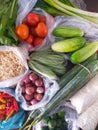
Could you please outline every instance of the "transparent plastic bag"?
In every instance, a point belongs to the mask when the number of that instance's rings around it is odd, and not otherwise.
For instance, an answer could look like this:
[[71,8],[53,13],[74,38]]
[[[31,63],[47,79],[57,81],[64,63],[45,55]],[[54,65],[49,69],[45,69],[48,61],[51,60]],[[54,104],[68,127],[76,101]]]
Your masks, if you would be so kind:
[[[26,49],[23,47],[18,47],[4,46],[0,46],[0,51],[2,52],[3,50],[3,52],[7,51],[8,53],[8,51],[12,52],[16,54],[18,58],[21,62],[25,68],[24,73],[23,73],[18,76],[8,79],[4,80],[0,82],[0,87],[14,87],[18,82],[24,75],[25,74],[28,72],[28,66],[27,61],[28,55]],[[10,69],[9,72],[11,71]]]
[[[20,108],[19,107],[19,112],[14,115],[10,118],[8,120],[0,121],[0,130],[8,130],[17,129],[21,127],[24,121],[25,117],[25,111]],[[0,91],[4,92],[14,97],[15,98],[16,98],[15,95],[14,89],[8,88],[4,89],[6,88],[0,88]]]
[[77,5],[80,9],[86,10],[86,5],[84,1],[82,0],[70,0]]
[[43,80],[43,81],[45,88],[45,92],[43,97],[42,100],[34,105],[27,105],[26,101],[23,96],[22,94],[22,90],[21,83],[26,76],[31,73],[31,71],[29,72],[22,78],[20,82],[17,83],[19,84],[17,84],[15,92],[17,100],[20,102],[21,102],[21,106],[24,110],[29,111],[30,110],[34,110],[39,108],[43,108],[50,100],[55,94],[59,89],[59,85],[58,85],[57,81],[49,79],[40,75],[35,72],[33,72],[40,76]]
[[29,0],[24,0],[24,2],[23,2],[20,0],[19,1],[19,7],[18,16],[16,22],[16,26],[17,26],[22,23],[25,19],[28,13],[32,12],[36,12],[36,13],[46,16],[46,22],[48,29],[48,34],[44,39],[41,46],[35,47],[30,46],[32,45],[26,44],[26,42],[23,41],[22,44],[25,44],[25,45],[28,49],[29,52],[31,52],[35,50],[43,49],[47,48],[47,45],[48,47],[50,42],[49,41],[49,37],[48,36],[50,32],[50,28],[51,29],[54,22],[54,18],[43,10],[39,8],[33,9],[34,5],[36,4],[37,0],[33,0],[27,1]]
[[70,26],[79,28],[83,30],[84,32],[84,37],[86,38],[87,42],[98,41],[98,29],[92,24],[86,21],[75,17],[71,17],[57,16],[56,18],[55,16],[55,21],[53,26],[51,30],[51,32],[49,36],[50,38],[49,39],[51,40],[51,44],[57,40],[61,38],[57,37],[56,37],[52,35],[52,33],[53,29],[59,26]]
[[18,16],[16,22],[16,26],[20,24],[21,22],[22,24],[22,22],[25,17],[33,8],[37,1],[38,0],[27,0],[21,1],[23,0],[18,0],[19,9],[18,12]]
[[27,47],[29,52],[30,51],[31,52],[37,50],[45,49],[50,46],[50,41],[51,37],[50,36],[52,27],[53,27],[54,22],[54,18],[43,10],[44,9],[38,8],[34,9],[30,12],[34,12],[40,15],[44,15],[46,18],[46,24],[48,28],[48,32],[47,36],[43,39],[43,41],[41,45],[37,47],[33,47],[30,45],[24,42],[22,43],[25,44]]
[[[72,105],[70,101],[63,101],[59,103],[59,107],[58,105],[56,109],[53,109],[55,110],[50,112],[52,113],[50,113],[45,117],[50,116],[51,116],[59,112],[65,112],[65,120],[68,124],[68,130],[79,130],[78,125],[77,127],[77,122],[78,116],[77,112],[73,106]],[[32,129],[33,130],[41,130],[41,127],[45,125],[43,122],[44,121],[41,121],[35,125]],[[40,111],[42,111],[46,108],[44,108]]]

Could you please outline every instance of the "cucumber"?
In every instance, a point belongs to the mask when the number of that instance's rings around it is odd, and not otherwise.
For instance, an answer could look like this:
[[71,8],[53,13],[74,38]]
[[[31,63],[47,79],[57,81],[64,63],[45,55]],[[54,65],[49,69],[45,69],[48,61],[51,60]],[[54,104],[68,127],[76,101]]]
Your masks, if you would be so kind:
[[[86,64],[86,68],[90,71],[90,73],[84,68],[81,69],[68,83],[64,85],[62,89],[60,89],[50,101],[45,107],[45,108],[34,120],[31,125],[32,126],[34,125],[47,116],[48,116],[48,115],[51,111],[56,109],[61,101],[63,100],[67,100],[68,99],[73,95],[82,87],[92,78],[98,73],[98,60],[95,60],[91,62],[87,65]],[[90,74],[91,72],[91,76]]]
[[56,27],[53,31],[52,34],[57,37],[69,38],[72,37],[78,37],[79,36],[80,37],[84,35],[84,31],[79,28],[67,26],[58,26],[60,27]]
[[94,42],[87,44],[87,45],[79,50],[78,50],[72,54],[70,60],[71,58],[71,62],[74,64],[77,64],[83,62],[84,61],[92,55],[98,50],[98,42]]
[[86,42],[85,38],[81,37],[75,37],[73,38],[68,39],[64,40],[63,40],[56,42],[51,45],[52,50],[56,51],[57,52],[67,52],[65,53],[70,52],[72,52],[81,48],[86,44]]

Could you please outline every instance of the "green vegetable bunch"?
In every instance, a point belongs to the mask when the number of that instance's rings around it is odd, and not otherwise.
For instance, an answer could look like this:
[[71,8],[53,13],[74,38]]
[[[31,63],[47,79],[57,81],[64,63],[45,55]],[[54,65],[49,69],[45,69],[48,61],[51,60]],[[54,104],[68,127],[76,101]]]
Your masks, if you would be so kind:
[[46,12],[50,13],[50,14],[55,16],[57,15],[72,16],[82,19],[83,19],[92,23],[96,26],[98,27],[98,13],[96,13],[85,11],[80,9],[73,3],[69,0],[45,0],[41,1],[43,0],[38,0],[38,2],[35,7],[40,7],[46,11]]
[[18,39],[16,35],[15,34],[14,30],[17,16],[18,6],[18,0],[0,0],[0,45],[9,45],[13,46],[14,45],[18,45]]
[[65,113],[63,112],[59,112],[51,116],[44,119],[43,120],[45,124],[46,122],[46,126],[42,126],[41,130],[67,130],[67,122],[65,122],[64,115],[65,117]]

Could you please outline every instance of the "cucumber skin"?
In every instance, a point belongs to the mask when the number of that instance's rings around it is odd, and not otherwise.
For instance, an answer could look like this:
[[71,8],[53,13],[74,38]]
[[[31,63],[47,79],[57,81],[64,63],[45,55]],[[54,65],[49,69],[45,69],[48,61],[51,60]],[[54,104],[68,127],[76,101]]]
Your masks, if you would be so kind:
[[65,53],[69,52],[72,52],[77,50],[83,47],[84,45],[85,47],[86,42],[85,38],[81,37],[75,37],[73,38],[68,39],[64,40],[63,40],[56,42],[51,45],[52,50],[56,51],[57,52],[67,52]]
[[98,50],[98,42],[92,42],[94,43],[90,43],[86,46],[76,51],[72,54],[70,59],[73,64],[78,64],[86,60]]
[[77,36],[82,37],[84,35],[84,31],[79,28],[72,27],[66,26],[58,26],[60,27],[56,27],[53,31],[52,34],[57,37],[69,38],[72,37],[79,37]]

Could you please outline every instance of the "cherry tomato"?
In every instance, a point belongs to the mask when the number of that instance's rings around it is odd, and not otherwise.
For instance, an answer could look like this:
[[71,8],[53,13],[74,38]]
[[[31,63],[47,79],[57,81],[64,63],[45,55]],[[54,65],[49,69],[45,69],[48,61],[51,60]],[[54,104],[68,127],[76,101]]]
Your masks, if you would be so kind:
[[30,44],[33,44],[33,39],[34,41],[33,35],[32,37],[31,33],[25,41]]
[[35,13],[29,13],[27,16],[27,20],[30,25],[32,26],[36,26],[38,24],[39,20],[39,15]]
[[40,15],[39,18],[40,18],[40,22],[42,22],[46,24],[46,16],[42,15]]
[[35,27],[31,27],[30,30],[30,34],[32,34],[35,38],[37,35],[35,29]]
[[27,20],[26,20],[21,23],[24,24],[25,24],[29,27],[30,26]]
[[25,24],[20,24],[20,25],[16,27],[15,32],[17,36],[18,36],[20,40],[24,40],[27,39],[28,35],[29,37],[29,27]]
[[33,43],[35,47],[36,47],[42,44],[43,40],[42,38],[38,37],[35,38]]
[[36,32],[39,37],[43,38],[47,35],[48,31],[48,29],[45,23],[41,22],[39,22],[36,28],[35,27]]

